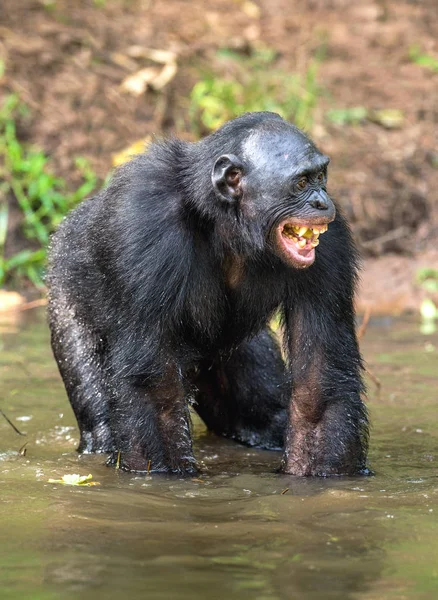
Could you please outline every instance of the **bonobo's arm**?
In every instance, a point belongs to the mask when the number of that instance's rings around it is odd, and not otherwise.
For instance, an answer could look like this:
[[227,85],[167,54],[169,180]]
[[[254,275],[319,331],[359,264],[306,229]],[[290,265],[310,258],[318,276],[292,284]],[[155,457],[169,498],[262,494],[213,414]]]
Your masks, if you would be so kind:
[[[289,360],[293,385],[282,471],[296,475],[353,475],[366,471],[366,460],[368,436],[368,425],[366,408],[361,398],[364,388],[361,377],[362,363],[355,332],[352,286],[351,264],[342,263],[342,256],[332,261],[331,270],[324,267],[324,258],[316,262],[313,269],[302,274],[307,280],[284,313],[288,340]],[[326,259],[330,258],[328,247]]]

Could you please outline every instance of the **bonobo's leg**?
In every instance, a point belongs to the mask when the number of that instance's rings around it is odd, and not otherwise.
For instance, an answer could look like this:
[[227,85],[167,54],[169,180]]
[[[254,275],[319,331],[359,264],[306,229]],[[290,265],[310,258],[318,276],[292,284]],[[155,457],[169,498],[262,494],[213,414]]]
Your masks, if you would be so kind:
[[74,412],[80,429],[80,442],[78,452],[110,452],[113,448],[112,438],[109,425],[108,404],[109,391],[106,383],[108,377],[102,363],[102,341],[101,337],[76,318],[73,310],[67,302],[63,293],[57,290],[50,298],[49,307],[49,318],[52,348]]
[[145,472],[168,472],[192,475],[197,472],[193,456],[190,429],[191,425],[187,399],[188,395],[176,365],[169,362],[162,376],[155,378],[153,383],[146,383],[119,377],[114,384],[114,393],[111,399],[111,426],[114,436],[114,450],[107,464],[113,464],[126,471]]
[[292,312],[286,315],[287,329],[289,333],[290,362],[293,384],[292,397],[282,470],[295,475],[352,475],[366,472],[366,459],[368,435],[367,411],[361,399],[363,388],[361,377],[361,359],[355,334],[352,306],[347,301],[335,306],[322,306],[319,299],[323,294],[313,298],[309,296]]
[[290,388],[279,346],[273,334],[266,329],[254,338],[246,341],[230,354],[224,357],[218,357],[212,364],[204,365],[195,383],[198,390],[195,408],[210,430],[250,446],[275,449],[283,448],[287,417],[288,399],[290,395]]

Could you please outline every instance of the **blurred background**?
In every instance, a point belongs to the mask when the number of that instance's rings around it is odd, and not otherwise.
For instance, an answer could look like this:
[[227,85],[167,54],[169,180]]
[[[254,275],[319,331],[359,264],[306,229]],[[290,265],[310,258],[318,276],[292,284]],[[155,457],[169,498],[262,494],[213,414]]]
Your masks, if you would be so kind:
[[[0,506],[0,595],[2,599],[75,600],[166,599],[289,600],[434,600],[438,599],[437,372],[438,334],[438,37],[437,0],[0,0]],[[102,455],[77,457],[78,431],[51,353],[44,309],[24,310],[45,304],[43,280],[47,241],[65,214],[106,182],[116,166],[146,147],[153,136],[176,135],[193,142],[244,111],[273,110],[305,129],[330,158],[329,189],[348,215],[364,264],[357,309],[365,315],[357,332],[367,367],[368,405],[373,425],[369,459],[375,478],[296,478],[276,473],[280,454],[247,448],[208,433],[199,418],[194,417],[194,444],[201,472],[200,478],[139,477],[105,468]],[[65,486],[65,475],[93,476],[95,487]],[[391,317],[410,310],[413,316]]]
[[436,318],[438,283],[438,144],[438,26],[436,0],[363,0],[359,2],[339,0],[1,0],[0,17],[0,288],[17,291],[27,297],[42,295],[45,248],[51,232],[74,205],[103,185],[114,167],[143,149],[152,136],[176,135],[189,140],[199,139],[226,121],[246,111],[272,110],[305,129],[331,158],[329,188],[347,213],[366,264],[358,302],[360,311],[370,306],[375,313],[399,313],[406,310],[424,310]]

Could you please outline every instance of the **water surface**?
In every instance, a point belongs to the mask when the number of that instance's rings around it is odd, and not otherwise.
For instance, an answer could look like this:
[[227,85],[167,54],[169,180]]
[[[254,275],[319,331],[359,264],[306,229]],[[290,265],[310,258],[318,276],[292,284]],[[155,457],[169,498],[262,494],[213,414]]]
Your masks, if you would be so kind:
[[[274,473],[280,458],[277,453],[252,450],[208,434],[201,423],[195,420],[195,449],[203,474],[193,481],[161,476],[137,477],[104,467],[102,456],[78,457],[74,450],[78,441],[78,431],[50,351],[43,311],[28,311],[0,322],[0,406],[26,436],[19,436],[0,418],[0,598],[38,599],[194,599],[203,598],[235,600],[250,596],[253,600],[283,599],[314,600],[359,598],[369,600],[403,599],[428,600],[438,599],[438,369],[438,336],[422,336],[415,320],[381,320],[370,324],[361,347],[370,369],[383,383],[379,398],[371,381],[368,405],[373,423],[369,462],[377,475],[367,478],[301,479]],[[67,473],[93,474],[100,487],[80,488],[48,483],[49,478],[58,479]],[[27,442],[25,457],[17,452]]]

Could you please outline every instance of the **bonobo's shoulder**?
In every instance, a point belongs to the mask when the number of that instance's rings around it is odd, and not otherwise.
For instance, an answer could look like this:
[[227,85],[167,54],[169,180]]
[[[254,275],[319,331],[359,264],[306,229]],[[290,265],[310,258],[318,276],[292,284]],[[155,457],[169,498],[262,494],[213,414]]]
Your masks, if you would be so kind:
[[116,168],[112,174],[108,184],[92,200],[93,207],[89,207],[90,214],[96,212],[100,218],[109,212],[123,210],[129,205],[138,205],[147,206],[156,201],[168,203],[177,194],[179,181],[183,170],[186,142],[176,139],[155,141],[147,147],[144,152],[131,158],[132,159]]

